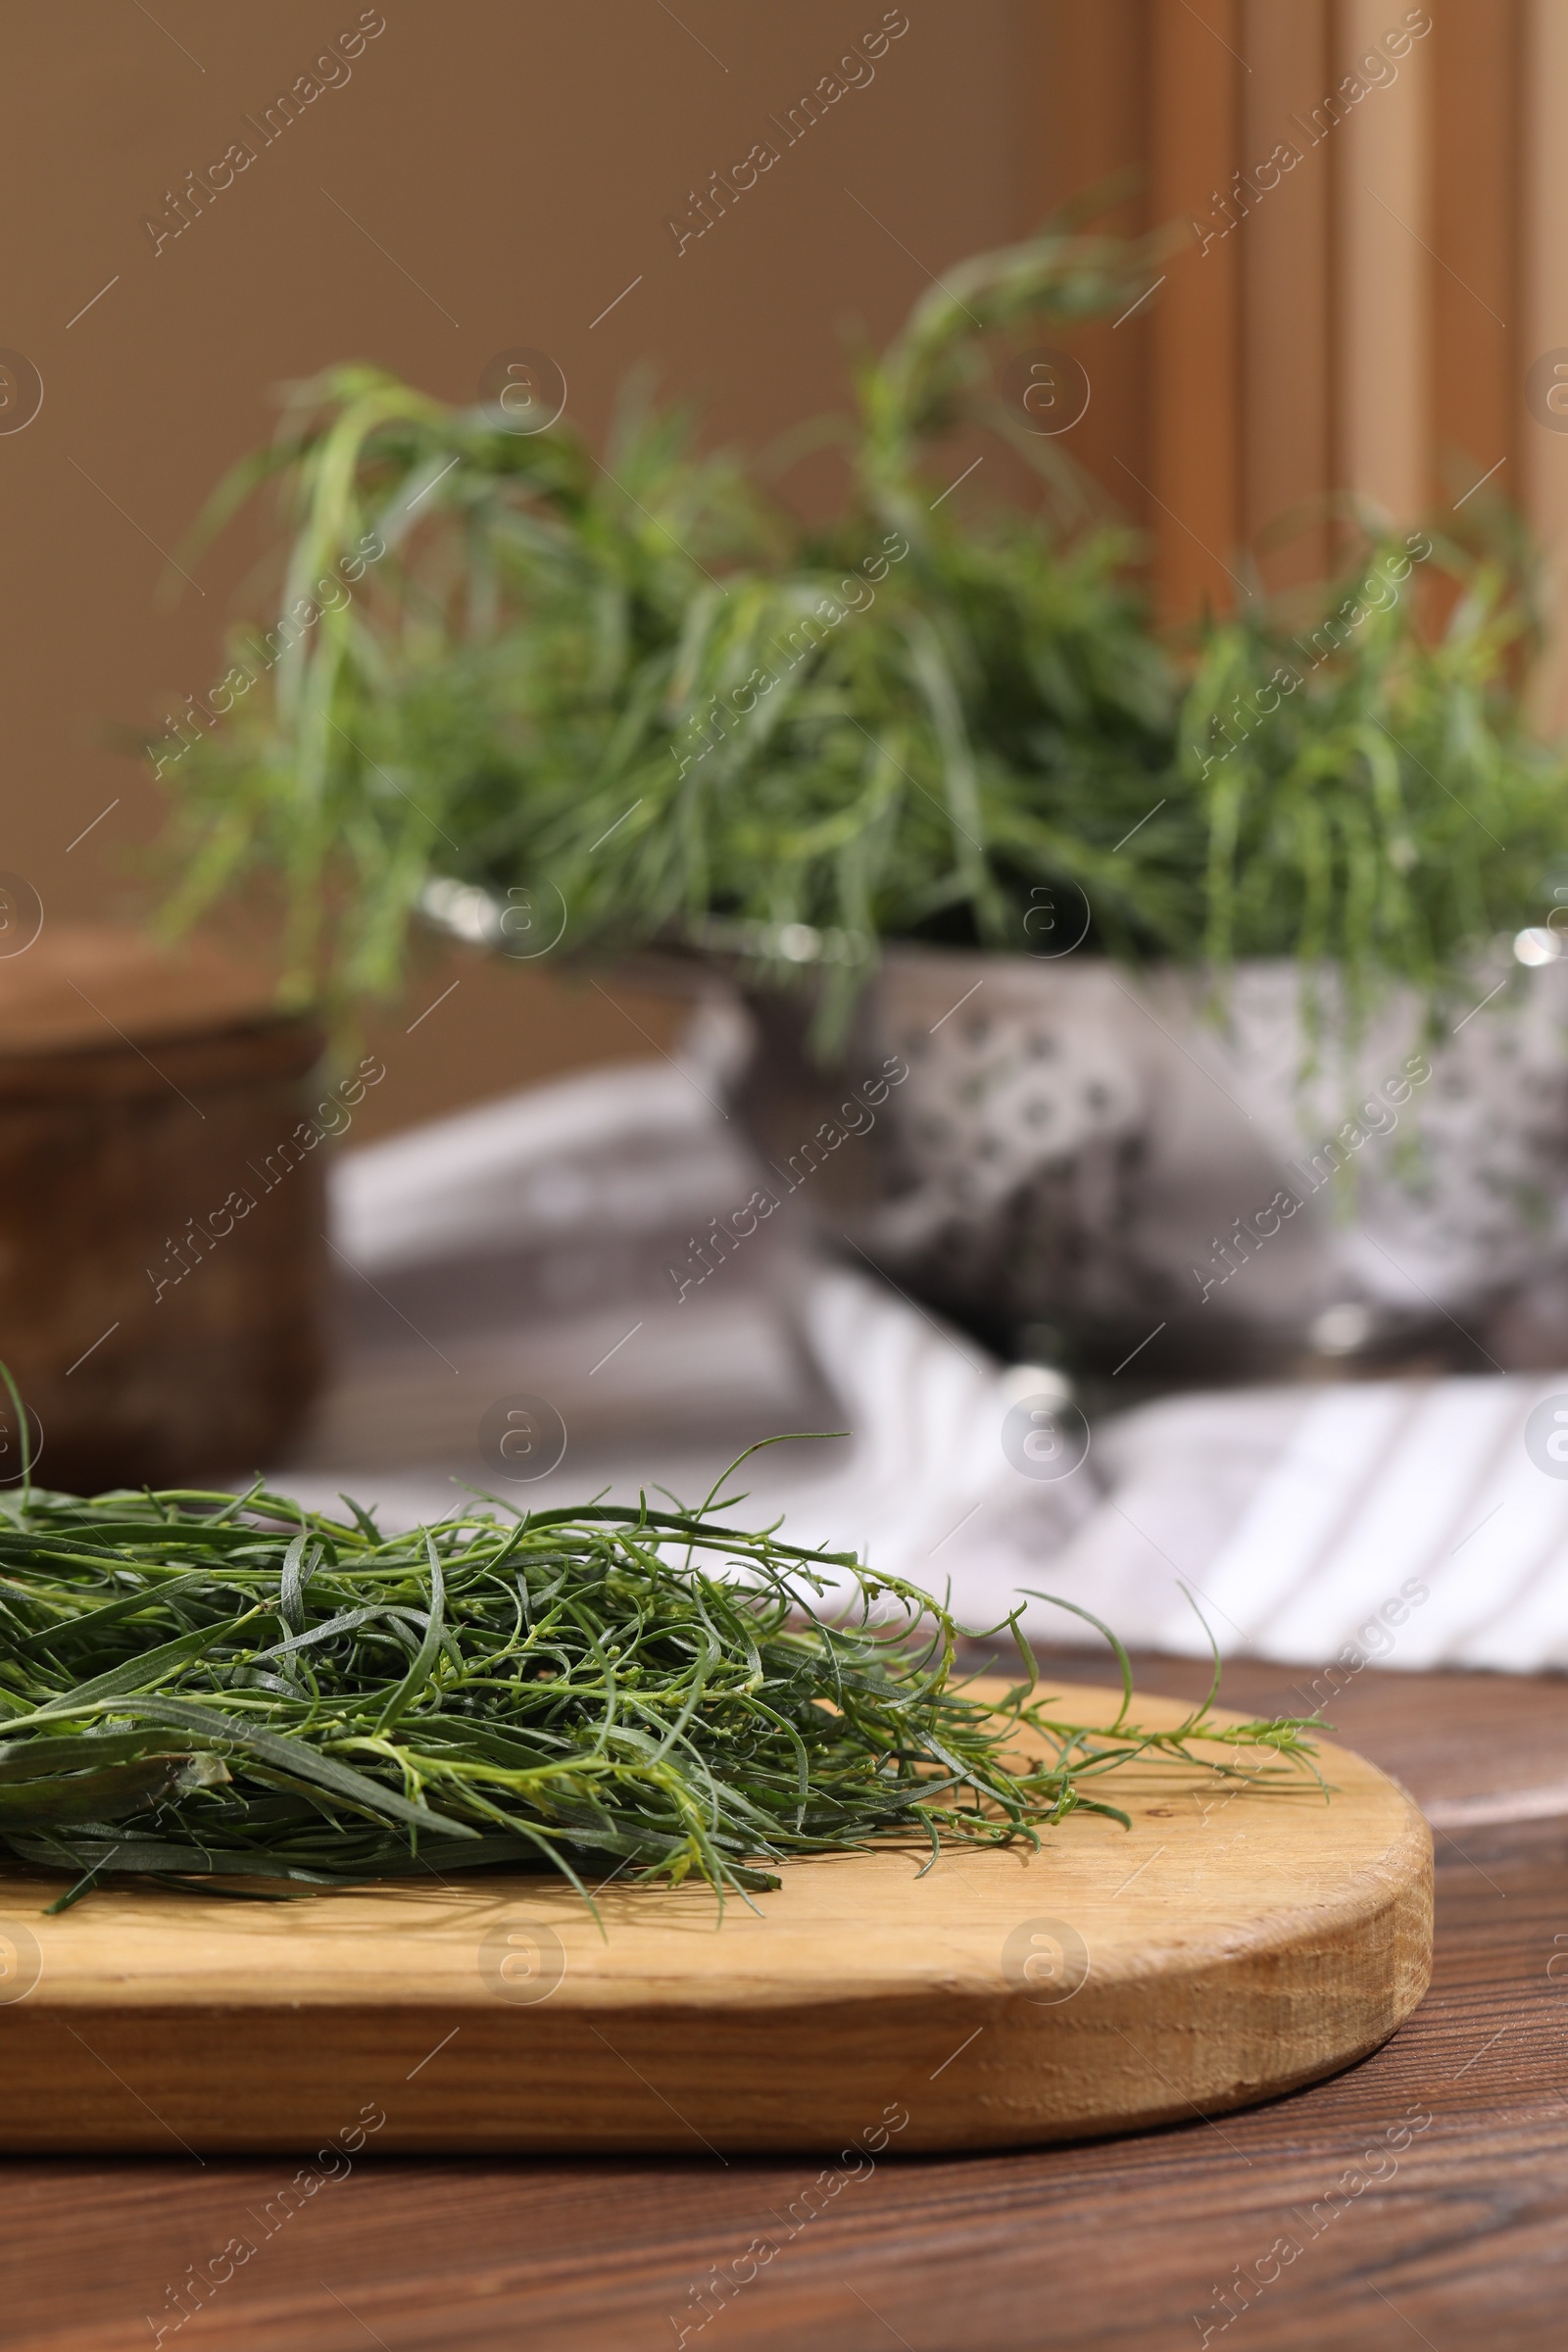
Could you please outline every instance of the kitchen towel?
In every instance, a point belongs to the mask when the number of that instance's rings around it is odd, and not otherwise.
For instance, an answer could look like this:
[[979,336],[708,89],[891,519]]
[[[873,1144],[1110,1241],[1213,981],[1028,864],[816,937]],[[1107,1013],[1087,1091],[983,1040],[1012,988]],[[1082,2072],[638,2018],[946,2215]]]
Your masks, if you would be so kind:
[[[733,1243],[759,1173],[698,1061],[604,1069],[524,1092],[341,1156],[332,1174],[339,1368],[303,1444],[272,1482],[324,1508],[347,1491],[394,1525],[452,1509],[481,1488],[521,1508],[660,1490],[697,1503],[744,1447],[786,1432],[819,1433],[753,1454],[726,1492],[748,1491],[741,1512],[810,1547],[857,1550],[873,1567],[947,1592],[964,1624],[984,1630],[1022,1605],[1029,1632],[1049,1641],[1094,1641],[1091,1630],[1036,1595],[1053,1592],[1109,1621],[1128,1643],[1179,1652],[1246,1653],[1311,1666],[1326,1698],[1365,1662],[1533,1670],[1568,1664],[1568,1374],[1273,1387],[1174,1396],[1086,1423],[1053,1371],[1004,1364],[813,1229],[797,1201]],[[549,1437],[520,1461],[497,1443],[510,1423]]]

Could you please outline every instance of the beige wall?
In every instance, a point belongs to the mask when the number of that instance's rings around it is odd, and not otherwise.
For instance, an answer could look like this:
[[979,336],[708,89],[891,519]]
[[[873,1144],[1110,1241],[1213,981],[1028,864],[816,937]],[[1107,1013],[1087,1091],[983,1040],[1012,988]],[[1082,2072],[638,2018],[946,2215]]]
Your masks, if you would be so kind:
[[[1120,172],[1137,182],[1118,215],[1127,228],[1201,218],[1363,49],[1412,13],[1394,0],[906,0],[909,30],[724,220],[678,256],[664,221],[884,15],[884,0],[391,0],[345,86],[327,91],[182,233],[156,252],[141,223],[360,17],[359,0],[272,0],[264,11],[202,0],[83,0],[9,12],[0,180],[10,231],[0,339],[42,371],[45,404],[25,432],[0,435],[6,692],[0,752],[0,868],[28,876],[54,917],[145,905],[161,805],[146,768],[103,748],[109,721],[150,722],[212,680],[238,587],[269,544],[255,518],[199,563],[176,604],[160,601],[166,564],[221,469],[271,428],[270,387],[349,356],[379,360],[447,398],[466,400],[493,353],[522,343],[552,352],[568,376],[571,415],[597,437],[625,369],[651,359],[667,387],[706,398],[711,436],[757,446],[840,396],[846,327],[884,337],[948,262],[1025,232],[1054,201]],[[1526,414],[1529,361],[1568,346],[1559,197],[1566,0],[1445,0],[1392,86],[1378,89],[1235,229],[1201,253],[1190,229],[1172,245],[1164,288],[1126,320],[1082,335],[1096,396],[1073,448],[1152,538],[1156,591],[1172,618],[1228,599],[1249,560],[1277,585],[1317,567],[1327,535],[1267,553],[1268,524],[1313,493],[1353,483],[1398,512],[1491,477],[1529,509],[1560,567],[1568,533],[1568,437]],[[591,989],[430,954],[404,1009],[381,1024],[391,1073],[376,1117],[393,1124],[554,1071],[669,1042],[676,1010],[617,982],[618,1010]],[[831,460],[802,474],[807,499],[832,497]],[[1543,683],[1543,712],[1568,710],[1562,676]],[[455,977],[457,993],[407,1034]]]
[[[542,346],[566,371],[572,416],[597,436],[625,368],[651,358],[668,387],[705,396],[713,436],[756,445],[838,397],[845,325],[884,336],[946,263],[1031,226],[1042,205],[1035,16],[1027,0],[940,8],[908,0],[908,32],[713,232],[679,255],[663,222],[713,169],[729,165],[883,13],[883,0],[792,0],[787,10],[725,0],[383,0],[384,32],[183,231],[155,250],[143,224],[192,169],[204,171],[263,109],[362,15],[356,0],[277,0],[245,10],[212,0],[78,0],[8,12],[6,134],[0,148],[8,267],[0,345],[22,352],[43,376],[44,406],[24,431],[0,435],[6,690],[0,750],[0,867],[28,877],[56,918],[143,905],[161,804],[146,767],[104,748],[110,722],[151,723],[213,678],[238,585],[268,543],[253,521],[201,561],[172,606],[160,597],[167,563],[220,470],[271,430],[270,388],[348,357],[374,359],[450,400],[470,398],[484,361],[508,345]],[[669,1008],[617,988],[625,1016],[589,992],[461,961],[423,971],[406,1013],[386,1023],[391,1073],[377,1115],[390,1124],[584,1060],[649,1051],[633,1023],[667,1038]],[[407,1038],[406,1024],[457,975],[459,992]],[[643,280],[596,328],[589,323],[639,273]]]

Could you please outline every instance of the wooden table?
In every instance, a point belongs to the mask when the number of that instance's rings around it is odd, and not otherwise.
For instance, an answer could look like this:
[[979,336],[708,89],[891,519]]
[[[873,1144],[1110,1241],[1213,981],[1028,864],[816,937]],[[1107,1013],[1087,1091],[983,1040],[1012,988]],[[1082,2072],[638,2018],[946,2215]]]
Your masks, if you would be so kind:
[[[172,2144],[167,2161],[15,2161],[0,2165],[0,2337],[11,2352],[126,2352],[152,2344],[296,2352],[532,2352],[811,2346],[814,2352],[1068,2352],[1212,2344],[1362,2352],[1557,2346],[1568,2339],[1568,1687],[1557,1681],[1367,1671],[1333,1707],[1338,1734],[1394,1772],[1440,1817],[1438,1971],[1429,2000],[1392,2043],[1348,2075],[1261,2109],[1112,2141],[999,2157],[878,2161],[856,2178],[800,2162],[718,2161],[696,2143],[687,2162],[371,2162],[283,2196],[296,2168],[280,2159],[198,2162]],[[1226,1676],[1227,1702],[1272,1713],[1300,1707],[1286,1670],[1237,1665]],[[238,2236],[257,2250],[180,2326],[178,2283]],[[1148,1688],[1191,1691],[1197,1670],[1154,1660],[1140,1675]],[[1053,1679],[1099,1679],[1100,1659],[1054,1662]]]

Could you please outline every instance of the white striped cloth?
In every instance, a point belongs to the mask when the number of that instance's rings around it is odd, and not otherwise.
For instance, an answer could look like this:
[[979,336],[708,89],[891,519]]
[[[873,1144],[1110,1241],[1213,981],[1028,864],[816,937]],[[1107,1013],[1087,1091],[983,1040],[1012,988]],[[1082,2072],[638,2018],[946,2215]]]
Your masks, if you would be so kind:
[[1027,1593],[1044,1590],[1095,1612],[1134,1645],[1197,1654],[1208,1641],[1182,1589],[1189,1588],[1223,1651],[1320,1666],[1371,1659],[1400,1667],[1568,1668],[1568,1482],[1526,1449],[1526,1425],[1538,1405],[1568,1393],[1565,1373],[1265,1389],[1176,1396],[1103,1420],[1080,1468],[1054,1483],[1023,1476],[1002,1447],[1006,1414],[1052,1376],[999,1365],[975,1344],[870,1277],[812,1254],[807,1240],[770,1229],[682,1299],[662,1259],[753,1183],[745,1152],[683,1071],[644,1066],[563,1081],[345,1156],[334,1171],[336,1233],[364,1312],[309,1439],[275,1483],[326,1506],[342,1488],[381,1507],[389,1526],[453,1507],[453,1478],[487,1483],[473,1441],[479,1416],[500,1393],[535,1390],[560,1405],[572,1436],[564,1462],[514,1499],[546,1505],[659,1484],[697,1500],[743,1443],[791,1428],[847,1430],[834,1444],[771,1448],[747,1465],[748,1515],[784,1515],[784,1534],[807,1544],[858,1549],[873,1567],[942,1590],[971,1627],[995,1624],[1025,1600],[1028,1630],[1044,1639],[1091,1641],[1089,1628]]

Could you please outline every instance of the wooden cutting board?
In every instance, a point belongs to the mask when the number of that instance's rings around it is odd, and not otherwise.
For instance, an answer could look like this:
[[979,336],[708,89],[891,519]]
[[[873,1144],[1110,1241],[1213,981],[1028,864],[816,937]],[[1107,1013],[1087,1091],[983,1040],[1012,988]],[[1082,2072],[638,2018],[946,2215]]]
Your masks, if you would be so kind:
[[[40,1916],[61,1883],[0,1872],[0,2102],[7,2150],[302,2150],[573,2151],[906,2150],[1011,2145],[1185,2120],[1257,2102],[1348,2066],[1385,2041],[1418,2002],[1430,1980],[1432,1853],[1426,1822],[1398,1786],[1352,1753],[1326,1744],[1319,1759],[1333,1801],[1305,1779],[1269,1789],[1222,1783],[1180,1763],[1141,1762],[1103,1785],[1133,1828],[1082,1813],[1044,1835],[1040,1852],[956,1850],[920,1877],[921,1853],[906,1849],[795,1861],[754,1910],[732,1898],[720,1925],[710,1889],[605,1888],[602,1934],[569,1887],[515,1877],[388,1885],[288,1905],[107,1888],[57,1919]],[[1072,1719],[1109,1722],[1116,1695],[1073,1689]],[[1139,1699],[1141,1721],[1169,1725],[1183,1712],[1170,1701]]]

